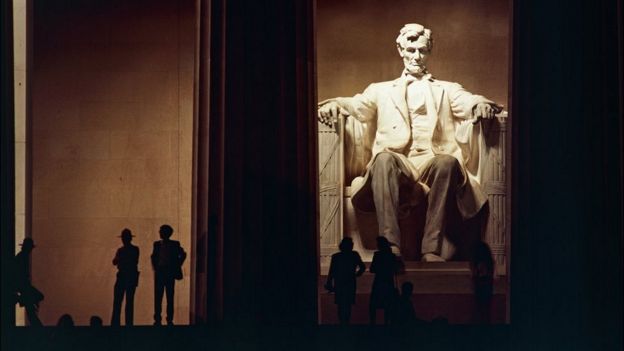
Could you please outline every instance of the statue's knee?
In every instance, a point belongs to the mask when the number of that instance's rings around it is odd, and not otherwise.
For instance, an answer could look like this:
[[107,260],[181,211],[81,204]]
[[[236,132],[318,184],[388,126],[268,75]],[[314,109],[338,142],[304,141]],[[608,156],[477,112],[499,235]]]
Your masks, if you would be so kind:
[[386,170],[397,167],[396,166],[396,160],[394,156],[390,153],[386,152],[382,152],[377,155],[376,154],[375,160],[372,165],[372,171]]
[[449,155],[438,155],[434,157],[433,166],[436,170],[444,172],[452,172],[460,169],[460,165],[458,160],[454,157]]

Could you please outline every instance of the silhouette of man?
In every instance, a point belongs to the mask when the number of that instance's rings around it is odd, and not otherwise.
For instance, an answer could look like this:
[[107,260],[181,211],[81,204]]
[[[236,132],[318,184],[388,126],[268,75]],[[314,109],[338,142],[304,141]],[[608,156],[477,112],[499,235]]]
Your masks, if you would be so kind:
[[20,252],[14,257],[14,278],[16,299],[20,306],[24,306],[30,326],[43,326],[37,314],[40,302],[44,299],[44,295],[32,285],[30,273],[30,255],[35,247],[34,242],[31,238],[25,238],[22,243]]
[[349,324],[351,313],[351,306],[355,303],[356,285],[356,278],[362,275],[366,268],[358,252],[353,251],[353,240],[347,237],[342,239],[339,245],[340,252],[332,255],[329,271],[325,287],[327,290],[335,293],[335,303],[338,309],[338,316],[341,324]]
[[154,314],[154,325],[161,325],[162,316],[161,318],[163,292],[166,292],[167,303],[166,320],[168,325],[173,325],[174,309],[174,292],[175,280],[182,280],[182,272],[181,267],[187,255],[178,241],[169,240],[173,233],[173,228],[166,224],[161,226],[159,232],[161,240],[154,242],[151,260],[155,275],[154,293],[155,297]]
[[357,210],[376,213],[380,233],[393,243],[400,246],[401,240],[399,217],[406,209],[416,205],[424,200],[428,203],[422,245],[422,261],[437,262],[445,260],[441,255],[442,238],[448,234],[447,222],[454,211],[453,206],[457,207],[463,219],[473,218],[488,200],[479,183],[479,166],[478,140],[480,119],[493,119],[502,108],[484,97],[470,93],[455,83],[434,79],[427,70],[426,63],[433,46],[432,32],[420,24],[410,23],[402,28],[396,40],[397,48],[404,65],[403,73],[395,80],[371,84],[363,93],[350,97],[340,97],[319,102],[318,121],[330,125],[339,118],[349,115],[361,122],[375,125],[375,137],[372,147],[372,158],[362,179],[357,178],[352,185],[352,204]]
[[126,228],[122,232],[120,236],[123,246],[118,249],[112,262],[118,269],[116,280],[114,287],[114,293],[113,310],[111,320],[111,326],[120,326],[120,321],[121,305],[125,294],[126,303],[125,308],[125,326],[133,326],[133,310],[135,290],[138,285],[139,272],[138,270],[139,248],[131,244],[133,235],[130,230]]
[[399,266],[397,256],[392,252],[390,243],[383,235],[376,238],[378,249],[374,254],[370,268],[370,272],[375,274],[370,297],[369,312],[370,324],[375,324],[376,320],[376,315],[377,309],[382,308],[384,311],[384,324],[388,324],[389,320],[390,308],[396,296],[396,290],[394,282],[394,277],[398,270]]

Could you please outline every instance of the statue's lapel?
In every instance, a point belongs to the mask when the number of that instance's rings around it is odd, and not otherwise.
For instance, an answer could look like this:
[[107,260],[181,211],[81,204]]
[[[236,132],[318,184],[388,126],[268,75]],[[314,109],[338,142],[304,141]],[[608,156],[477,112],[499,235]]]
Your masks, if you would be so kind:
[[444,89],[438,85],[436,81],[432,79],[430,84],[432,96],[435,104],[436,113],[439,113],[441,103],[444,93]]
[[399,111],[406,122],[409,126],[409,117],[406,98],[406,81],[401,78],[397,78],[393,83],[391,94],[391,98],[395,106]]

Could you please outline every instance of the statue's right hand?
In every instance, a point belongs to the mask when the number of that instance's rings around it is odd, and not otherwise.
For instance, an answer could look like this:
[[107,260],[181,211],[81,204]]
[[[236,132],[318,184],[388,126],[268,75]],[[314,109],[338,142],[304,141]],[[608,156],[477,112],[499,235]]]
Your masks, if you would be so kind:
[[331,101],[319,107],[318,112],[318,118],[319,122],[331,127],[335,123],[338,121],[339,116],[341,112],[341,109],[337,102]]

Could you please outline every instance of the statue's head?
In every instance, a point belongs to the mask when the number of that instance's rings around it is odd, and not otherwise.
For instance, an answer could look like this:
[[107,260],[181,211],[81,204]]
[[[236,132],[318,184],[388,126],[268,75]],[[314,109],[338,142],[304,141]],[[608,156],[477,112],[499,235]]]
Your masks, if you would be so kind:
[[433,46],[432,31],[419,24],[411,23],[403,26],[396,40],[398,51],[403,60],[406,71],[415,75],[422,75],[426,73],[426,62]]

